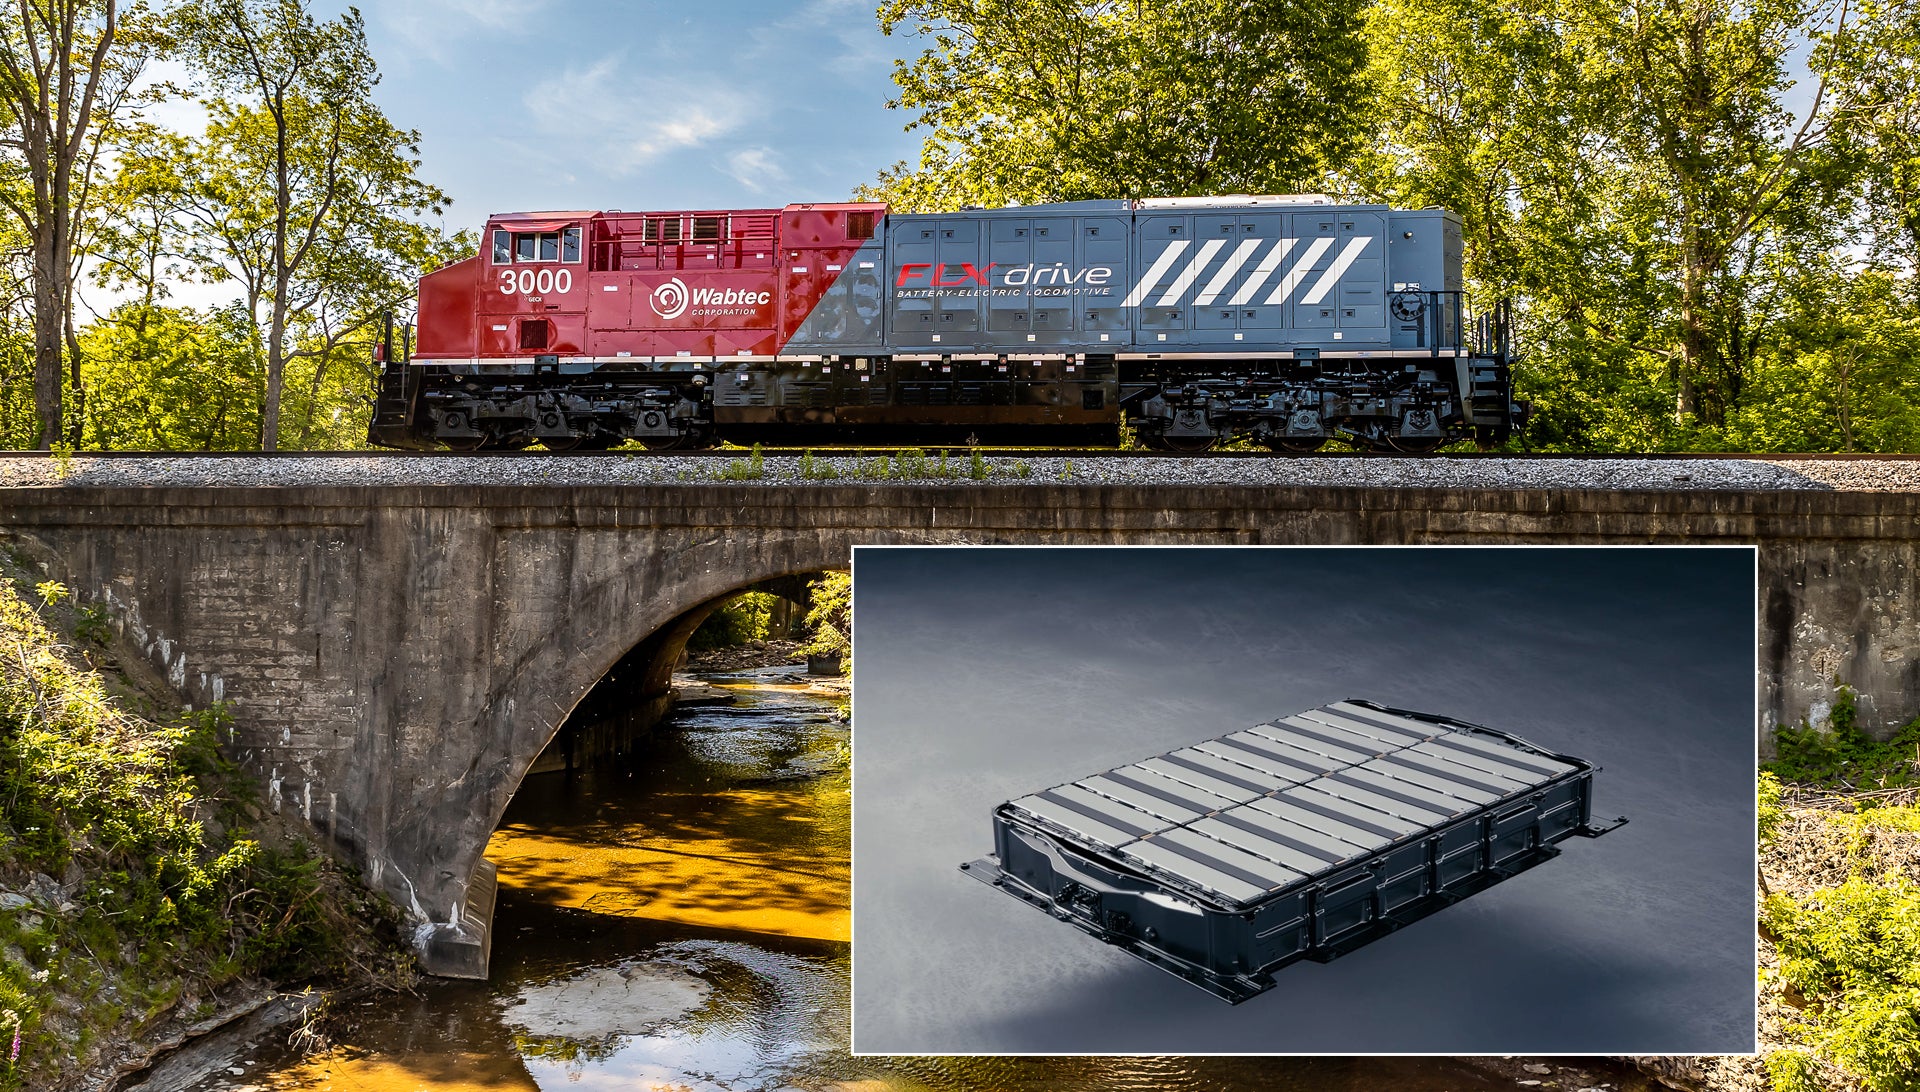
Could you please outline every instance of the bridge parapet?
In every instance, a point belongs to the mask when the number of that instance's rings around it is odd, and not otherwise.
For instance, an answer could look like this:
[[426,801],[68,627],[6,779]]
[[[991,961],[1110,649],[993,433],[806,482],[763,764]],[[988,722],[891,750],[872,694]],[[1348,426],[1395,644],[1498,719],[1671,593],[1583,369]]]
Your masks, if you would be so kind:
[[335,851],[413,915],[426,969],[484,974],[490,895],[480,854],[521,778],[578,701],[619,658],[694,609],[757,581],[845,566],[855,544],[1758,543],[1761,733],[1819,710],[1837,676],[1859,689],[1862,726],[1885,732],[1920,708],[1919,494],[1898,492],[1533,490],[1200,485],[890,483],[513,486],[51,487],[0,489],[0,532],[88,601],[106,604],[117,627],[192,704],[226,701],[234,717],[228,752],[267,785],[273,806],[299,813]]

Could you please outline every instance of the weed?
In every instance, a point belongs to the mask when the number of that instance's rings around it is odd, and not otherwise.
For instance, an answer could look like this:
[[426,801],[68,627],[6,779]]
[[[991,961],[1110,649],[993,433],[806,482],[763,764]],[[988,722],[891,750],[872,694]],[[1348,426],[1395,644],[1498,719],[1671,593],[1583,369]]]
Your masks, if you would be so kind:
[[816,458],[811,450],[805,450],[801,456],[795,476],[801,480],[831,480],[839,477],[838,471],[830,462]]
[[984,480],[990,476],[990,469],[978,449],[974,449],[971,453],[968,476],[974,480]]
[[1016,460],[1012,465],[1012,472],[1016,477],[1024,479],[1029,477],[1031,472],[1031,466],[1024,460]]
[[75,450],[72,444],[64,442],[58,442],[50,445],[50,454],[54,464],[56,479],[65,480],[74,472],[73,462]]
[[756,443],[752,446],[748,460],[734,459],[724,468],[715,474],[716,480],[731,481],[758,480],[765,476],[764,456],[760,444]]
[[77,639],[85,643],[100,647],[104,647],[111,641],[112,629],[110,616],[105,606],[100,603],[77,609],[75,616],[74,634]]
[[1783,789],[1781,782],[1773,773],[1764,771],[1758,776],[1758,839],[1761,846],[1770,844],[1787,817],[1787,813],[1781,802]]
[[[1920,888],[1902,874],[1874,880],[1857,875],[1801,900],[1774,894],[1763,903],[1761,919],[1773,936],[1780,958],[1779,975],[1807,999],[1810,1022],[1793,1027],[1815,1052],[1858,1076],[1872,1092],[1913,1092],[1920,1087],[1920,1029],[1914,1018],[1920,1010]],[[1808,1065],[1801,1060],[1781,1059],[1767,1063],[1770,1074],[1778,1067],[1788,1079],[1805,1076]]]
[[1776,759],[1762,767],[1784,781],[1858,790],[1920,786],[1920,718],[1916,718],[1884,743],[1873,740],[1858,727],[1854,691],[1844,685],[1837,688],[1834,703],[1824,726],[1815,726],[1804,720],[1799,727],[1781,726],[1775,734]]

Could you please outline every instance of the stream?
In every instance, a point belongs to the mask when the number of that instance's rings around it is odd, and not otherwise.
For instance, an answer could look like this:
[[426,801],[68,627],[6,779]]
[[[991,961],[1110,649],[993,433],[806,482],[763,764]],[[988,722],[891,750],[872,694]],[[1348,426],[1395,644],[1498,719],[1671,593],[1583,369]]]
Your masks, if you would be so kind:
[[1267,1090],[1459,1092],[1514,1088],[1515,1084],[1448,1058],[858,1058],[849,1056],[849,734],[835,694],[814,689],[791,667],[701,675],[700,681],[732,693],[733,705],[681,706],[629,769],[533,775],[520,788],[488,846],[500,881],[489,982],[424,980],[415,993],[348,999],[326,1021],[327,1044],[303,1051],[280,1029],[236,1040],[183,1086],[222,1092],[489,1092],[625,1090],[886,1092],[1092,1090]]

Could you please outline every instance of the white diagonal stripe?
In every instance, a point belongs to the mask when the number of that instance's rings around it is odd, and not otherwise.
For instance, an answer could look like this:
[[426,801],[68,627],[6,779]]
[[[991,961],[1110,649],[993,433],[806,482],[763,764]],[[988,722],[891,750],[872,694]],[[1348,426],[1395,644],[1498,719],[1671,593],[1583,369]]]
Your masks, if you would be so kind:
[[1168,306],[1174,304],[1182,297],[1214,255],[1224,246],[1224,240],[1211,240],[1203,244],[1199,252],[1192,260],[1158,301],[1158,306]]
[[1291,294],[1294,289],[1308,274],[1311,268],[1332,245],[1334,241],[1331,237],[1322,237],[1314,240],[1303,257],[1292,268],[1264,303],[1268,305],[1283,303]]
[[1229,306],[1239,306],[1248,302],[1290,252],[1297,242],[1295,238],[1284,238],[1277,241],[1275,245],[1258,264],[1248,279],[1235,294],[1229,302]]
[[1369,243],[1371,236],[1359,236],[1349,241],[1335,260],[1301,302],[1308,305],[1317,304],[1325,297]]
[[1155,260],[1148,270],[1134,286],[1123,302],[1122,306],[1129,307],[1137,306],[1159,284],[1160,280],[1189,245],[1187,240],[1178,240],[1169,244]]
[[1261,241],[1257,239],[1248,239],[1239,243],[1220,270],[1209,282],[1194,301],[1196,306],[1204,306],[1210,304],[1220,292],[1224,290],[1237,272]]

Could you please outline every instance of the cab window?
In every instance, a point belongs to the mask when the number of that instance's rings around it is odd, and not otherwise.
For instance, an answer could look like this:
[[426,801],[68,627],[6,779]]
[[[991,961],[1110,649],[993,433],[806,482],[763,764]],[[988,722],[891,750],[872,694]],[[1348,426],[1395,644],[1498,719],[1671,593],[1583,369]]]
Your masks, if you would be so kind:
[[555,262],[578,263],[581,259],[582,227],[575,225],[556,232],[510,232],[497,228],[492,234],[492,259],[495,264],[514,262]]

